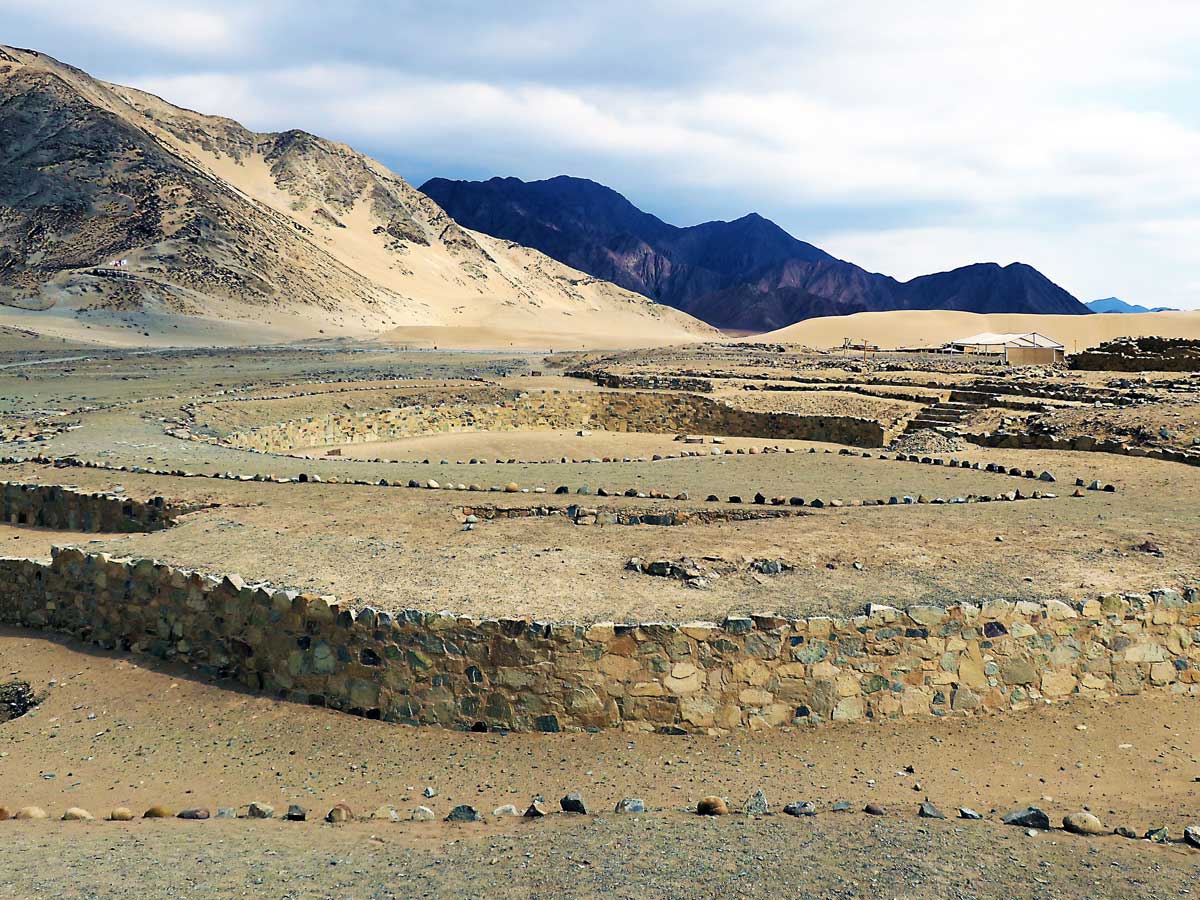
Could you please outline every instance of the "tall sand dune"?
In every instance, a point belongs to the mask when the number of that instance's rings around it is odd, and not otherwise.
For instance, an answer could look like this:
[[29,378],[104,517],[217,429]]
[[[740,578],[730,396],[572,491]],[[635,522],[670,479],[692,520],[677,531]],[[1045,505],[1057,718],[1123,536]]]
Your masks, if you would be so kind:
[[807,320],[772,332],[744,337],[742,341],[794,343],[819,348],[839,347],[847,337],[854,342],[868,342],[887,349],[903,347],[936,347],[953,340],[984,332],[1037,332],[1063,343],[1069,353],[1084,349],[1121,336],[1156,336],[1200,339],[1200,311],[1129,314],[1060,315],[980,314],[960,312],[915,310],[911,311],[869,312],[840,317],[824,317]]

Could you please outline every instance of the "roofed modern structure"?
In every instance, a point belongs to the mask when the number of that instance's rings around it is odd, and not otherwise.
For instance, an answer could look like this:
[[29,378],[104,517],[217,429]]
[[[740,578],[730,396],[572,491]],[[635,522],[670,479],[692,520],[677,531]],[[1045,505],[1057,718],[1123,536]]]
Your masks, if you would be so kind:
[[1037,332],[1021,333],[1003,333],[984,332],[968,337],[951,341],[943,348],[948,352],[984,354],[1004,357],[1005,362],[1011,365],[1044,365],[1062,364],[1065,360],[1065,348],[1063,344]]

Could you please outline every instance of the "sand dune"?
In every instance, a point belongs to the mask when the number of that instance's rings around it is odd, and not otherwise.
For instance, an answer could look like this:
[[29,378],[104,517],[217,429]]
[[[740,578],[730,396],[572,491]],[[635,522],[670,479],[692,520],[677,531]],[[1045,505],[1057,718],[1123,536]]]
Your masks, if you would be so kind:
[[420,349],[489,350],[515,350],[539,352],[552,352],[587,349],[604,350],[664,346],[698,341],[697,335],[684,329],[672,329],[668,323],[657,329],[640,332],[627,330],[623,321],[605,321],[604,316],[595,316],[587,323],[565,323],[560,329],[526,328],[503,325],[494,327],[466,325],[458,326],[401,326],[380,335],[376,341],[404,348]]
[[740,338],[745,341],[772,341],[802,344],[817,348],[840,347],[845,338],[873,343],[885,348],[937,346],[952,340],[983,332],[1038,332],[1063,343],[1070,353],[1122,336],[1158,336],[1200,339],[1200,311],[1130,314],[1059,315],[983,314],[933,310],[860,313],[848,316],[815,318],[768,333]]

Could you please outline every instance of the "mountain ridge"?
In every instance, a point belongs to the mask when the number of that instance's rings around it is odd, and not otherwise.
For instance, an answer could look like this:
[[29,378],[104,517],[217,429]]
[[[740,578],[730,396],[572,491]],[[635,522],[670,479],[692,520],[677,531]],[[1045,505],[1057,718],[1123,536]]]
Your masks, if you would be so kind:
[[75,328],[182,329],[205,324],[214,334],[234,328],[273,339],[323,335],[372,336],[397,327],[493,329],[497,333],[559,333],[612,346],[630,333],[648,342],[711,337],[709,327],[521,245],[463,228],[432,200],[376,161],[342,144],[296,129],[273,133],[255,133],[231,119],[189,111],[138,89],[104,82],[41,53],[0,46],[0,314],[34,328],[49,323]]
[[1093,313],[1111,313],[1134,314],[1143,313],[1176,312],[1181,310],[1169,307],[1159,307],[1149,308],[1139,304],[1131,304],[1116,297],[1109,297],[1090,301],[1085,304]]
[[945,309],[984,313],[1088,314],[1086,306],[1028,264],[978,263],[903,281],[862,268],[792,236],[775,223],[758,214],[682,227],[671,225],[643,211],[618,192],[593,181],[564,175],[530,183],[509,176],[477,181],[430,178],[420,188],[470,228],[528,244],[565,263],[679,309],[721,328],[767,331],[818,316],[902,309]]

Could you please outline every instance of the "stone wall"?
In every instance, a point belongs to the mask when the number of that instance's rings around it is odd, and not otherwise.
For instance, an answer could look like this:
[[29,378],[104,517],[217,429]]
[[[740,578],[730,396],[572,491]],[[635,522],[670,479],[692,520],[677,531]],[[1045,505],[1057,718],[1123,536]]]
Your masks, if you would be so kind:
[[573,377],[591,380],[602,387],[647,390],[686,391],[690,392],[709,393],[713,391],[712,381],[706,378],[648,374],[629,374],[598,371],[593,372],[583,371],[572,371],[565,373],[565,377]]
[[1139,372],[1155,371],[1194,372],[1200,371],[1200,340],[1146,336],[1138,338],[1121,338],[1103,343],[1095,348],[1071,355],[1069,362],[1070,368],[1080,370]]
[[1200,466],[1200,452],[1167,448],[1152,448],[1129,445],[1115,439],[1103,439],[1088,435],[1057,436],[1044,433],[1003,431],[999,432],[959,433],[959,437],[976,445],[990,448],[1095,452],[1179,462],[1189,465]]
[[787,518],[802,514],[795,511],[778,509],[758,510],[745,508],[684,510],[680,509],[653,510],[603,507],[575,503],[564,506],[501,507],[493,505],[467,505],[459,508],[459,515],[468,522],[471,516],[481,520],[510,519],[555,516],[562,516],[577,525],[621,525],[682,526],[690,523],[705,524],[734,521],[758,521],[769,519]]
[[224,439],[228,445],[266,452],[287,452],[297,448],[384,441],[422,434],[476,431],[545,430],[590,428],[621,432],[691,433],[776,439],[818,440],[863,447],[882,447],[888,434],[879,422],[861,418],[747,411],[697,395],[635,392],[552,392],[521,394],[505,401],[477,404],[412,405],[390,410],[349,413],[289,421],[232,433]]
[[52,562],[0,558],[0,622],[67,633],[96,644],[180,660],[209,675],[229,677],[272,695],[394,721],[481,729],[569,730],[620,726],[632,730],[724,732],[802,723],[1015,709],[1073,694],[1101,697],[1158,689],[1200,693],[1200,597],[1194,589],[1105,596],[1080,604],[994,601],[980,605],[916,606],[904,611],[874,604],[858,617],[791,619],[769,615],[682,624],[552,624],[520,619],[491,620],[416,611],[392,613],[340,607],[335,600],[179,570],[147,560],[123,561],[70,548],[55,551]]
[[173,524],[174,516],[183,511],[167,504],[162,497],[154,497],[144,502],[113,493],[82,493],[61,486],[0,482],[0,511],[6,523],[64,530],[90,532],[139,532],[161,530]]

